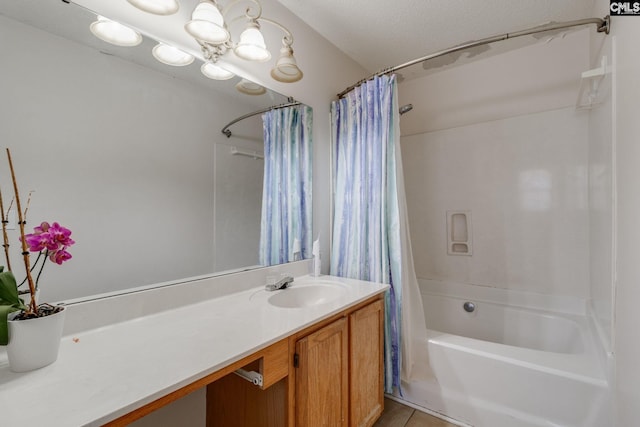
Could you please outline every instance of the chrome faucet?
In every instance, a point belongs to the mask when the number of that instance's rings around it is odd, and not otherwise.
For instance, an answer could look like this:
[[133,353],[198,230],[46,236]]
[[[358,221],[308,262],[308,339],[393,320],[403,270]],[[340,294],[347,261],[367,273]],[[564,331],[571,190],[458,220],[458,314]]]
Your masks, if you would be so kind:
[[289,284],[291,284],[294,280],[293,276],[282,275],[279,280],[272,281],[270,277],[267,277],[267,281],[270,282],[266,284],[265,289],[268,291],[272,291],[279,290],[287,288]]

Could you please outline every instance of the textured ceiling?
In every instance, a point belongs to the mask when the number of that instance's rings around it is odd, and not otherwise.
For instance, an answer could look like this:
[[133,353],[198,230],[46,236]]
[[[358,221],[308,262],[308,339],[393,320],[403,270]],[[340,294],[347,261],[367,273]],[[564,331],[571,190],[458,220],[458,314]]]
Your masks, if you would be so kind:
[[565,21],[592,17],[593,0],[397,0],[277,0],[371,73],[409,61],[468,41],[520,30],[554,21]]

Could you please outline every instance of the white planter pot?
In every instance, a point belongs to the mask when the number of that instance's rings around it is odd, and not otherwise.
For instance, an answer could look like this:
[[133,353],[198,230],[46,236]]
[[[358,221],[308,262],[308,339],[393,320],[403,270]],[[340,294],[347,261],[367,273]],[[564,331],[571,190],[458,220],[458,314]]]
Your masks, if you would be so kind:
[[55,362],[58,356],[59,347],[63,329],[66,309],[49,316],[25,320],[11,320],[17,313],[9,315],[8,328],[9,341],[7,347],[7,352],[10,370],[14,372],[24,372],[40,368]]

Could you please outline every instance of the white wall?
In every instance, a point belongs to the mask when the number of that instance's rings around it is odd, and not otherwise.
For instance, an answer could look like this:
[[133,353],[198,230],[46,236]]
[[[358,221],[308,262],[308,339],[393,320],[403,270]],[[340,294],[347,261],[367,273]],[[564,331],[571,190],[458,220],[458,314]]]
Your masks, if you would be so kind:
[[[403,134],[402,145],[412,242],[418,277],[582,298],[589,298],[588,121],[588,112],[575,112],[575,105],[582,72],[589,68],[589,33],[593,28],[569,33],[565,37],[525,47],[400,84],[400,104],[412,102],[415,110],[402,116],[401,127]],[[446,210],[470,210],[472,220],[473,256],[447,255]]]
[[131,427],[195,427],[206,426],[206,388],[201,388],[161,408],[130,424]]
[[640,425],[640,369],[638,365],[640,358],[640,341],[638,337],[638,327],[640,323],[640,312],[637,305],[640,300],[640,267],[638,245],[640,238],[640,193],[639,189],[640,177],[640,88],[640,57],[638,53],[638,41],[640,39],[639,17],[612,17],[612,34],[615,38],[616,60],[615,104],[616,118],[614,123],[617,197],[616,208],[616,251],[617,257],[616,272],[615,321],[614,351],[616,362],[616,371],[617,427]]
[[[613,274],[613,306],[613,352],[615,367],[613,382],[616,416],[615,427],[640,426],[640,370],[637,365],[640,358],[640,342],[638,338],[638,326],[640,322],[640,313],[637,308],[637,303],[640,299],[640,264],[638,260],[638,242],[640,238],[640,193],[637,186],[640,181],[640,100],[640,60],[637,43],[640,38],[639,17],[612,17],[610,40],[603,44],[593,42],[592,49],[595,55],[602,48],[604,53],[612,50],[613,63],[612,102],[613,116],[611,126],[613,174],[615,207],[611,215],[615,222],[612,247],[614,251]],[[594,6],[594,16],[603,16],[609,13],[609,1],[597,0]],[[594,296],[605,288],[595,291]],[[601,300],[606,301],[607,297],[603,295]]]

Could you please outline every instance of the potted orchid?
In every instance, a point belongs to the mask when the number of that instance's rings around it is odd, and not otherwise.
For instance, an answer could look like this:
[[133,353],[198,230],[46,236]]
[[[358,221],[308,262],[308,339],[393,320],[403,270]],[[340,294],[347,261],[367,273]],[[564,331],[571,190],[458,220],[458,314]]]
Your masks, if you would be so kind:
[[[63,306],[57,306],[45,303],[39,305],[36,300],[39,281],[47,261],[60,265],[71,258],[68,248],[75,243],[71,237],[71,231],[56,222],[50,223],[44,222],[34,228],[33,233],[25,234],[26,214],[29,207],[22,211],[10,153],[7,148],[7,154],[14,187],[16,207],[20,229],[20,240],[26,273],[25,279],[18,285],[12,271],[9,253],[9,240],[7,234],[7,222],[0,192],[0,210],[4,243],[4,248],[7,271],[0,265],[0,345],[6,345],[10,369],[16,372],[28,371],[48,365],[56,360],[64,321],[65,310]],[[27,305],[20,296],[19,287],[28,283],[28,293],[31,299]],[[30,260],[30,254],[38,252],[38,256],[32,266]],[[36,273],[35,281],[32,273]]]

